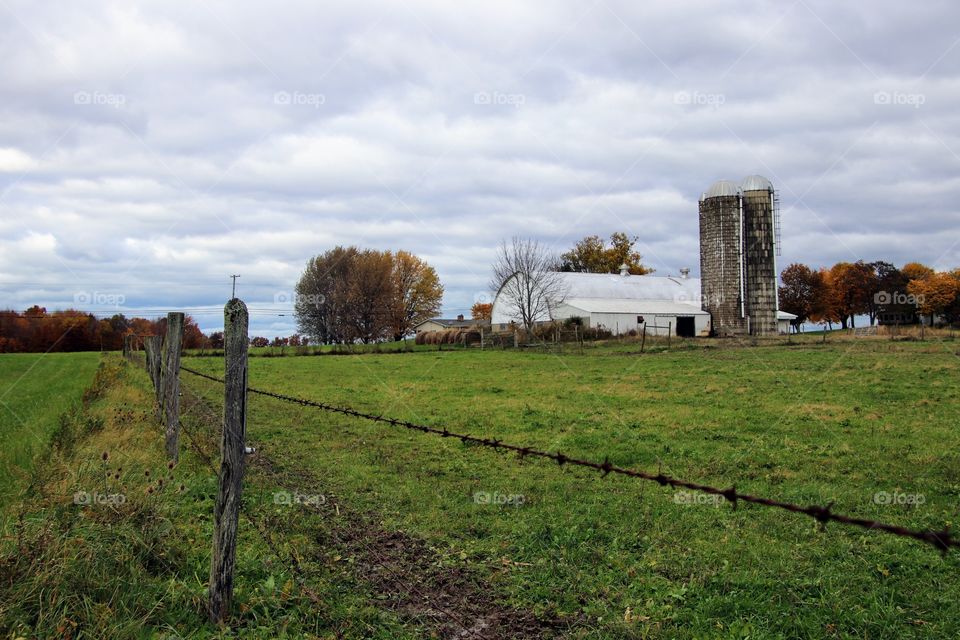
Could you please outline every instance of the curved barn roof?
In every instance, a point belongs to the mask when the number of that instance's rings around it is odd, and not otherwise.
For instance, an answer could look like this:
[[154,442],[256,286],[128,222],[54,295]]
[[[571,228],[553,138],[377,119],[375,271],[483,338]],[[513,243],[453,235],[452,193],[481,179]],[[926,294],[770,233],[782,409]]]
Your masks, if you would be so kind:
[[572,273],[560,273],[566,298],[596,298],[673,301],[678,300],[688,300],[699,307],[700,282],[698,278],[686,278],[668,276],[636,275],[624,276],[617,274]]

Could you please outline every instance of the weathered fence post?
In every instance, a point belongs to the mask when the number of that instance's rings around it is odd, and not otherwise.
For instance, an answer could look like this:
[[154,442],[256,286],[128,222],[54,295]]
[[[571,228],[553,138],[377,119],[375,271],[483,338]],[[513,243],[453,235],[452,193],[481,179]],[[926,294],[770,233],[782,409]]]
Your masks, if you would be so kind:
[[644,322],[642,331],[641,350],[640,348],[641,355],[644,351],[646,334],[646,325]]
[[180,312],[170,312],[167,317],[166,342],[163,357],[163,408],[166,430],[166,451],[169,459],[176,463],[179,455],[178,443],[179,433],[179,382],[180,354],[184,323],[184,314]]
[[129,334],[124,336],[122,350],[122,354],[124,358],[129,358],[130,354],[130,341],[131,335]]
[[247,387],[248,312],[245,304],[235,297],[226,304],[224,313],[225,388],[224,397],[224,418],[221,445],[221,463],[219,475],[219,490],[215,510],[213,546],[209,582],[209,617],[212,622],[222,622],[228,616],[232,602],[237,533],[244,465]]
[[161,394],[163,388],[161,381],[161,358],[162,340],[161,336],[147,336],[144,340],[144,345],[146,353],[146,362],[147,370],[153,383],[157,409],[157,418],[158,422],[162,420],[162,402],[163,398]]
[[668,350],[669,350],[671,346],[672,326],[672,321],[668,322],[667,344]]

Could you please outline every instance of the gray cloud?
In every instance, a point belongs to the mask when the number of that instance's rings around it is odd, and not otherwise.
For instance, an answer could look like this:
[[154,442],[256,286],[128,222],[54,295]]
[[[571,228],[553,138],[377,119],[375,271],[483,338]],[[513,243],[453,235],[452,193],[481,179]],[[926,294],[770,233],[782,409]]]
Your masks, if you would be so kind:
[[[307,258],[338,243],[413,250],[436,266],[447,289],[445,312],[462,312],[484,295],[495,245],[504,237],[533,234],[561,250],[583,235],[624,229],[639,236],[644,257],[662,274],[697,265],[697,198],[713,180],[762,173],[781,191],[784,263],[802,261],[816,265],[859,259],[920,260],[944,269],[959,266],[960,126],[955,108],[960,70],[960,9],[948,1],[916,7],[888,1],[853,7],[825,2],[742,2],[722,10],[707,2],[644,4],[600,0],[540,6],[514,3],[291,3],[279,8],[256,3],[166,3],[154,5],[7,2],[0,9],[0,186],[0,306],[74,306],[78,292],[120,292],[129,311],[191,307],[206,330],[218,328],[231,273],[241,273],[240,292],[256,310],[253,331],[279,336],[295,328],[284,302]],[[107,314],[110,306],[78,305]]]

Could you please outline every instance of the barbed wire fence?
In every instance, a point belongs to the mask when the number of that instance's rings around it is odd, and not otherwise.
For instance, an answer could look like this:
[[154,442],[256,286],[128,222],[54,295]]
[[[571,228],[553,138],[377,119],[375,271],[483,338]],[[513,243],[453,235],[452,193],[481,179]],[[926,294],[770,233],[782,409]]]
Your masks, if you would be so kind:
[[[382,560],[379,553],[361,536],[356,541],[379,568],[399,582],[404,582],[408,590],[429,606],[430,610],[438,612],[448,620],[459,627],[458,637],[479,637],[476,625],[472,625],[414,584],[407,581],[393,568]],[[257,532],[275,558],[286,566],[305,595],[316,605],[322,605],[322,598],[307,585],[308,573],[296,555],[291,551],[284,554],[277,545],[265,520],[245,510],[241,512],[245,519]],[[181,419],[180,426],[190,447],[198,458],[210,471],[215,477],[218,473],[213,457],[204,449],[200,436],[186,426]],[[188,385],[181,384],[180,388],[193,396],[194,401],[190,408],[200,407],[207,422],[214,423],[221,418],[212,408],[208,399]],[[303,507],[323,516],[320,506],[311,502],[302,502]],[[295,492],[296,488],[277,483],[281,488],[289,492]]]
[[[825,505],[803,505],[738,491],[735,485],[725,488],[687,480],[660,472],[655,473],[614,465],[607,456],[600,462],[507,442],[495,437],[483,437],[323,402],[262,389],[248,385],[247,360],[246,310],[241,301],[234,299],[225,307],[225,324],[229,330],[229,309],[236,315],[242,310],[242,322],[237,321],[233,327],[237,347],[232,354],[227,350],[224,367],[225,376],[221,378],[183,365],[175,354],[181,349],[177,332],[162,344],[150,344],[142,361],[138,356],[134,342],[124,344],[124,355],[128,360],[142,362],[150,374],[155,386],[166,437],[168,457],[176,461],[179,430],[184,433],[199,457],[221,481],[221,494],[218,498],[215,538],[220,534],[220,503],[224,498],[224,477],[243,473],[243,454],[253,453],[245,447],[246,395],[253,394],[309,408],[459,441],[486,449],[516,453],[519,459],[536,458],[553,461],[560,465],[590,469],[604,476],[615,475],[651,482],[677,489],[685,489],[723,498],[736,509],[740,502],[808,516],[824,526],[831,522],[915,540],[929,545],[945,554],[960,546],[960,542],[946,525],[942,530],[916,529],[833,512],[833,503]],[[180,420],[178,394],[189,386],[180,386],[180,371],[222,385],[225,389],[221,470],[217,471],[212,457],[204,451],[192,433]],[[290,570],[305,594],[317,605],[322,601],[307,585],[305,570],[292,552],[287,560]],[[263,522],[243,511],[244,519],[258,531],[272,554],[282,561],[283,553],[276,545]],[[464,635],[473,635],[464,621],[437,603],[430,604],[461,626]],[[232,589],[232,561],[227,563],[225,583],[230,586],[225,601],[228,611]],[[224,607],[215,608],[211,594],[211,620],[224,620]],[[241,511],[238,498],[226,507],[234,521]],[[235,530],[227,555],[235,554]],[[214,568],[211,572],[211,592],[214,592]],[[227,452],[241,453],[228,459]],[[385,571],[393,571],[387,565],[381,564]]]
[[[521,459],[527,457],[549,459],[561,465],[584,467],[600,472],[604,476],[615,474],[655,482],[662,486],[686,489],[723,497],[736,508],[739,501],[783,510],[808,516],[823,524],[832,522],[880,531],[898,536],[910,538],[929,544],[944,552],[960,546],[960,539],[955,539],[948,528],[938,531],[911,529],[874,520],[847,516],[832,511],[832,503],[825,506],[813,505],[805,506],[737,491],[736,487],[722,488],[685,480],[661,473],[656,474],[614,465],[606,457],[602,463],[568,456],[560,452],[551,452],[504,442],[500,439],[480,437],[407,421],[359,411],[354,409],[268,391],[248,386],[248,392],[300,405],[442,437],[455,439],[489,448],[516,452]],[[181,365],[181,370],[193,375],[222,384],[222,379]]]

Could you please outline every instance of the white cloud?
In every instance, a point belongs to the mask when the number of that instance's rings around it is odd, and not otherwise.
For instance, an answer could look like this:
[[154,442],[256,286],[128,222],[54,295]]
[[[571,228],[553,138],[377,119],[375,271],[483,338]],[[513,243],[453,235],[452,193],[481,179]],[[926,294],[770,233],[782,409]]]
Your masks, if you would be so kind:
[[0,172],[22,172],[32,169],[36,166],[36,162],[27,153],[15,148],[6,147],[0,149]]

